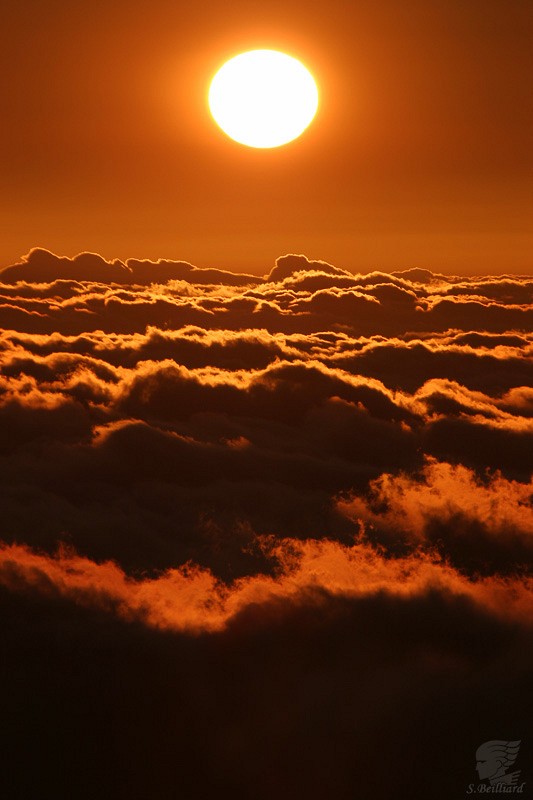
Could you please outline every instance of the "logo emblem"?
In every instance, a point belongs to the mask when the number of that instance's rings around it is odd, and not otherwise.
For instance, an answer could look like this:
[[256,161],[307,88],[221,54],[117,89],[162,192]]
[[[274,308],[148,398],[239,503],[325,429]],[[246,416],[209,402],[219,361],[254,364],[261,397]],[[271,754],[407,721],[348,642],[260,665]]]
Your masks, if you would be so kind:
[[508,772],[515,762],[519,752],[521,740],[513,741],[494,740],[486,742],[479,746],[476,752],[476,767],[480,780],[488,780],[492,786],[499,784],[513,786],[517,784],[520,771]]
[[490,740],[480,745],[476,752],[476,768],[480,782],[476,784],[471,783],[467,786],[466,794],[523,794],[526,786],[526,781],[519,782],[521,770],[510,771],[519,755],[521,740],[510,741],[504,740]]

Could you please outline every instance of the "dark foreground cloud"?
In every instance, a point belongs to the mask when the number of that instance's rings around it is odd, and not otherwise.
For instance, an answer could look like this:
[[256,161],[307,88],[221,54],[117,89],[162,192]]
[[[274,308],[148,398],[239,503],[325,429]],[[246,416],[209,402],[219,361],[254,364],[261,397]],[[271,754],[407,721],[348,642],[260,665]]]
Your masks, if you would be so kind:
[[[372,588],[377,566],[356,552],[331,566],[335,589],[327,592],[322,579],[298,587],[298,569],[292,586],[255,586],[246,602],[238,605],[223,629],[191,635],[158,630],[135,619],[123,620],[120,576],[104,564],[98,569],[115,596],[107,597],[101,586],[82,587],[83,564],[67,556],[55,576],[66,570],[61,592],[47,574],[43,560],[28,563],[34,586],[23,585],[18,568],[11,565],[10,590],[0,592],[7,656],[2,659],[3,713],[10,732],[4,783],[19,790],[10,796],[40,796],[44,786],[54,796],[122,798],[240,796],[265,798],[374,796],[378,798],[462,796],[476,780],[475,751],[489,737],[522,737],[521,776],[530,781],[529,711],[533,658],[531,630],[521,615],[493,613],[488,606],[454,590],[447,579],[432,586],[427,573],[421,580],[398,564]],[[192,587],[201,576],[189,575],[190,596],[178,584],[157,601],[164,616],[182,601],[195,613],[206,586]],[[499,597],[485,587],[494,606],[510,601],[517,587],[507,586]],[[358,574],[356,593],[347,592],[346,568]],[[311,572],[325,568],[319,553],[317,563],[308,565]],[[85,565],[94,578],[98,568]],[[219,608],[205,610],[212,619]],[[144,616],[151,609],[146,595]]]
[[421,269],[361,275],[298,255],[285,256],[262,278],[194,267],[184,262],[106,261],[93,253],[67,259],[38,249],[0,274],[0,601],[2,608],[1,691],[5,737],[3,785],[9,798],[273,798],[460,798],[477,779],[476,748],[488,739],[522,740],[523,796],[532,796],[530,719],[532,667],[533,448],[532,281],[525,276],[447,277]]

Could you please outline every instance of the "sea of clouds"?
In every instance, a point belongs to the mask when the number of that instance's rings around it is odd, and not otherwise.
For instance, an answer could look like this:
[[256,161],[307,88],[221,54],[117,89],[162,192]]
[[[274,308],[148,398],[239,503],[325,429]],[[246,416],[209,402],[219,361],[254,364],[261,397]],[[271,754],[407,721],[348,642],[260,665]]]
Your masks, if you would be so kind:
[[486,739],[527,739],[532,671],[533,278],[525,276],[448,277],[423,269],[357,274],[299,255],[283,256],[265,277],[195,267],[182,261],[108,261],[88,252],[69,260],[35,248],[19,263],[0,271],[0,579],[3,626],[2,688],[5,698],[9,797],[210,798],[225,796],[263,800],[459,797],[476,780],[474,750]]

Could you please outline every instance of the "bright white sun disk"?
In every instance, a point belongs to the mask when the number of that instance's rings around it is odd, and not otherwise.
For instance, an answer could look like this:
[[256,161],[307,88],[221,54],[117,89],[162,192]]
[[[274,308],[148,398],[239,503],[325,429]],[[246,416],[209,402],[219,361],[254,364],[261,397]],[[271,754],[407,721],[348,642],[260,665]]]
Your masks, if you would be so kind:
[[274,50],[255,50],[240,54],[224,64],[214,77],[209,90],[209,106],[213,117],[222,130],[235,141],[256,148],[272,148],[288,143],[299,136],[308,127],[318,109],[318,92],[316,84],[310,72],[295,58]]

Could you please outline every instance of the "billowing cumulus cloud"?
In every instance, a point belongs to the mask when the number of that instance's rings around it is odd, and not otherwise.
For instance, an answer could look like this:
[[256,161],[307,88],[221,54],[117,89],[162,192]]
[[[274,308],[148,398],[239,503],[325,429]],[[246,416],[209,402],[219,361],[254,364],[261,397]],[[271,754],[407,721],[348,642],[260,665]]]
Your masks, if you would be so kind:
[[[328,798],[456,797],[477,781],[474,758],[479,743],[496,738],[523,739],[525,776],[532,648],[533,282],[526,276],[447,277],[424,269],[359,274],[300,255],[286,255],[261,277],[167,261],[111,261],[87,252],[70,260],[37,248],[0,273],[0,596],[3,618],[2,692],[13,733],[10,746],[25,754],[33,769],[5,774],[11,797],[178,797]],[[58,752],[67,766],[56,770]]]
[[78,334],[99,330],[117,333],[132,333],[144,330],[148,324],[174,329],[188,325],[220,330],[253,328],[288,334],[334,331],[360,336],[397,336],[408,332],[483,331],[500,334],[510,330],[527,332],[533,327],[533,281],[525,277],[449,278],[421,270],[409,270],[391,275],[380,272],[357,276],[321,261],[310,261],[305,256],[290,255],[279,258],[275,267],[262,278],[215,269],[200,269],[184,262],[127,260],[107,262],[96,254],[83,253],[73,259],[61,258],[43,249],[34,249],[19,263],[0,271],[0,308],[5,326],[34,333]]

